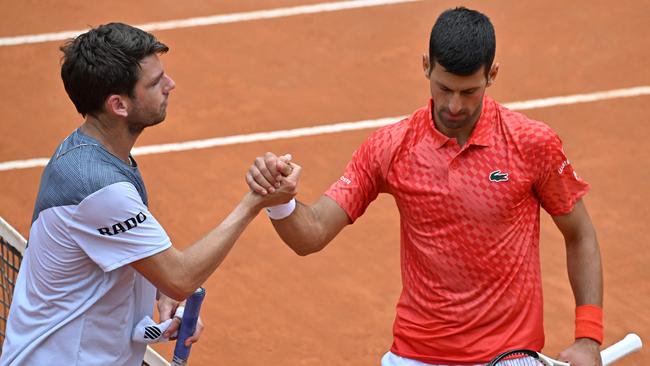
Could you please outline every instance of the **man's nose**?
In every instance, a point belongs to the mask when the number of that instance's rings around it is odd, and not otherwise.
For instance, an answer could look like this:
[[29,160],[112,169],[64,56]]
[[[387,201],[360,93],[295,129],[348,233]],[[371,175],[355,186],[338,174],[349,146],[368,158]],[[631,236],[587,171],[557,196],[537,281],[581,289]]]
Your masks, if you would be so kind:
[[449,103],[449,107],[448,107],[451,114],[459,114],[462,109],[462,102],[460,96],[461,95],[455,94],[453,95],[452,95],[450,100]]
[[165,75],[165,76],[168,80],[167,88],[169,92],[175,88],[175,83],[173,79],[166,74]]

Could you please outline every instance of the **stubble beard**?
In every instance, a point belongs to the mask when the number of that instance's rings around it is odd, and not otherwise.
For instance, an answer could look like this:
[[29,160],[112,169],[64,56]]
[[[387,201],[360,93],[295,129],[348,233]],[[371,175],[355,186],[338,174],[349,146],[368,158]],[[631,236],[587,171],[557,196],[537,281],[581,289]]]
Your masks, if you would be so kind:
[[160,109],[158,116],[146,118],[141,118],[138,116],[130,121],[129,120],[128,126],[129,132],[133,134],[139,134],[146,128],[154,126],[161,123],[165,120],[166,116],[166,104],[163,104]]
[[464,118],[460,120],[455,120],[453,121],[448,119],[443,116],[444,109],[436,110],[436,120],[446,128],[451,130],[455,130],[463,128],[467,126],[472,125],[477,121],[480,115],[482,108],[482,102],[476,109],[470,113]]

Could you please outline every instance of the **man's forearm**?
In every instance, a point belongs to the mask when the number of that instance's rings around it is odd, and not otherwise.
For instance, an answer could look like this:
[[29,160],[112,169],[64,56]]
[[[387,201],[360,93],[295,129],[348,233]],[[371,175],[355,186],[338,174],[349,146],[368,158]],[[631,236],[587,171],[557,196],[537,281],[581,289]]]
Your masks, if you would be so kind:
[[579,199],[570,213],[552,217],[565,238],[568,275],[574,295],[576,304],[575,313],[575,336],[576,342],[562,353],[567,360],[579,360],[578,355],[590,357],[598,354],[598,344],[602,344],[603,336],[602,310],[603,290],[602,270],[599,247],[594,228],[583,201]]
[[602,307],[603,289],[602,268],[599,248],[595,234],[585,238],[576,238],[566,243],[567,253],[567,263],[569,279],[571,284],[577,306],[588,304],[598,305]]
[[569,278],[576,302],[575,335],[575,343],[570,347],[562,352],[562,356],[569,360],[590,360],[599,357],[599,346],[603,340],[602,306],[603,292],[602,269],[598,244],[594,233],[593,237],[585,238],[571,242],[567,242],[567,262]]
[[324,239],[323,231],[318,220],[317,214],[313,208],[300,202],[296,202],[296,207],[292,214],[286,218],[281,220],[271,220],[276,231],[283,241],[293,250],[300,255],[305,255],[319,251],[327,244]]
[[256,198],[250,192],[220,224],[203,238],[191,246],[182,251],[172,247],[162,252],[133,263],[134,268],[143,275],[164,294],[177,300],[184,300],[210,276],[223,260],[243,231],[262,208]]
[[296,208],[293,213],[286,218],[281,220],[272,220],[274,227],[284,242],[298,254],[304,256],[318,251],[324,248],[350,221],[344,210],[332,199],[324,194],[313,206],[308,206],[302,203],[297,202]]
[[189,287],[196,290],[216,269],[222,262],[244,230],[256,216],[259,212],[259,208],[255,208],[244,199],[236,207],[218,226],[201,239],[191,246],[182,251],[183,257],[182,273],[186,274],[182,276],[186,281],[190,282]]

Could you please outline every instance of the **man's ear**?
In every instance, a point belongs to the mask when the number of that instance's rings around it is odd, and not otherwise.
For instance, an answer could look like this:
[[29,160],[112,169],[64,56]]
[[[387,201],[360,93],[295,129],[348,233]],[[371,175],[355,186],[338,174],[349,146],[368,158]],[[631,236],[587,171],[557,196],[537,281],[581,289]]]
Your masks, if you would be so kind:
[[499,65],[498,63],[494,63],[491,68],[488,74],[487,86],[491,86],[494,82],[496,79],[499,69]]
[[119,116],[124,117],[128,117],[128,106],[129,101],[123,96],[115,94],[108,96],[105,102],[105,110],[110,113]]
[[423,71],[425,75],[425,76],[428,80],[430,78],[431,70],[432,65],[431,64],[428,55],[424,54],[422,56],[422,63]]

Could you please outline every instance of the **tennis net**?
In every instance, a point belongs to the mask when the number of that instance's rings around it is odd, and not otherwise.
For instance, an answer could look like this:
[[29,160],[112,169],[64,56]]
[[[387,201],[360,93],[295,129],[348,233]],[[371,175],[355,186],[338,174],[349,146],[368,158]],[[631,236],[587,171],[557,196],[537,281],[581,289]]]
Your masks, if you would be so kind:
[[[12,299],[14,287],[22,259],[27,243],[24,237],[10,225],[0,216],[0,250],[2,256],[0,260],[0,286],[2,293],[0,315],[0,346],[4,343],[7,320]],[[168,362],[148,346],[143,362],[143,366],[169,366]]]

